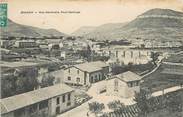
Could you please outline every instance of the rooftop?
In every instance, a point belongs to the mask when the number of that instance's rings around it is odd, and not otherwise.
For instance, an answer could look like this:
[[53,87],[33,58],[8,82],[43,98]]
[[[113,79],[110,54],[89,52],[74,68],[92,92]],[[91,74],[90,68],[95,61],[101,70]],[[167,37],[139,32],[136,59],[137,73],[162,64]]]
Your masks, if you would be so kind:
[[90,72],[88,73],[101,70],[104,66],[105,67],[109,66],[109,65],[101,61],[97,61],[93,62],[89,62],[75,65],[73,66],[83,71]]
[[141,77],[135,73],[131,72],[132,71],[129,71],[122,73],[111,77],[114,78],[118,78],[123,81],[125,82],[129,82],[141,80]]
[[17,95],[2,99],[1,100],[0,104],[1,108],[1,114],[7,113],[24,107],[37,103],[41,101],[49,99],[53,97],[67,93],[72,91],[74,90],[65,84],[59,84],[57,85],[52,86],[44,88],[43,88],[36,90],[21,94]]

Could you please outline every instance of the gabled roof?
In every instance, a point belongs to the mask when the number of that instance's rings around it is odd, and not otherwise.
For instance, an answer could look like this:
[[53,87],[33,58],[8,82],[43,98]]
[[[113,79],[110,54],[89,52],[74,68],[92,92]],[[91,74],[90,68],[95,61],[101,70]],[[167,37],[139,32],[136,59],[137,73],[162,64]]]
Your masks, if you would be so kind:
[[141,77],[135,73],[131,72],[132,71],[129,71],[122,73],[111,77],[110,79],[113,78],[117,78],[125,82],[129,82],[142,80],[141,79]]
[[94,62],[89,62],[75,65],[73,66],[83,71],[89,72],[90,73],[96,71],[98,71],[105,67],[108,67],[109,65],[101,61],[98,61]]
[[53,97],[67,93],[72,91],[74,90],[65,84],[59,84],[57,85],[52,86],[44,88],[43,88],[36,90],[21,94],[13,96],[6,98],[1,99],[0,105],[1,107],[1,114],[4,114],[21,108],[37,103],[41,101],[49,99]]

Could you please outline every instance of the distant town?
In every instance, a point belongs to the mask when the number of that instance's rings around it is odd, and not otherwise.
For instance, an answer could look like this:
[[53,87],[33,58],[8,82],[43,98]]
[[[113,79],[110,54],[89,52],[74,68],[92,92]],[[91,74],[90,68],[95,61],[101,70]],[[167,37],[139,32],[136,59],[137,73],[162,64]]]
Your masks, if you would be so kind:
[[[179,39],[165,40],[160,40],[137,37],[134,39],[123,38],[115,40],[100,40],[90,37],[70,35],[34,36],[7,36],[1,36],[0,44],[1,58],[0,64],[1,66],[1,100],[0,104],[2,117],[161,117],[182,117],[183,113],[183,36]],[[182,20],[180,17],[175,20]]]

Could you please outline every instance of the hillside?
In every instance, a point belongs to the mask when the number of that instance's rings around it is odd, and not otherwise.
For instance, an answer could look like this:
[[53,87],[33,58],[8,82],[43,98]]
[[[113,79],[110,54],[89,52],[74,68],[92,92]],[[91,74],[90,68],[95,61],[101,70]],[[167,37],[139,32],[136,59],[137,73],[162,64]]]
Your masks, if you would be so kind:
[[78,36],[82,36],[87,34],[93,31],[93,29],[94,31],[96,27],[88,26],[84,26],[80,28],[72,33],[71,35]]
[[[88,33],[83,35],[79,35],[82,36],[83,36],[87,38],[95,38],[105,40],[109,38],[107,37],[118,37],[117,35],[121,34],[120,33],[120,29],[127,23],[111,23],[107,24],[104,24],[100,26],[96,27]],[[76,35],[77,30],[76,32],[74,32]]]
[[4,37],[8,36],[23,37],[38,37],[49,36],[47,37],[52,36],[61,36],[65,35],[65,34],[58,31],[54,29],[43,29],[35,27],[29,26],[18,24],[9,19],[8,22],[8,23],[7,27],[3,28],[0,29],[1,35],[2,36],[6,36]]
[[121,25],[117,25],[114,29],[114,27],[110,29],[105,30],[98,27],[93,31],[90,33],[86,35],[83,35],[87,38],[95,38],[99,40],[106,40],[104,39],[113,40],[125,39],[132,40],[138,38],[144,39],[161,40],[173,40],[171,39],[179,40],[183,40],[183,13],[167,9],[152,9],[138,16],[137,18],[130,22],[125,25],[119,26]]

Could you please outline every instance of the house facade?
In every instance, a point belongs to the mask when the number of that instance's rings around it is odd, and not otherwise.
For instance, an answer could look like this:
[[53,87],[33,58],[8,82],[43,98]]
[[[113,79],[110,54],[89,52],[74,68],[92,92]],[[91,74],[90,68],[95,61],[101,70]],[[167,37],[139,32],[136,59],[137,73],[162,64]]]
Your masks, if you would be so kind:
[[127,72],[113,76],[111,76],[111,77],[107,79],[106,85],[106,89],[107,93],[105,94],[109,95],[118,96],[124,98],[130,98],[134,96],[135,94],[135,92],[140,92],[140,83],[141,77],[136,74],[132,72],[129,71]]
[[21,48],[31,48],[38,47],[38,44],[35,44],[37,43],[33,40],[18,40],[20,41],[16,41],[14,45],[14,47]]
[[72,66],[69,67],[64,70],[64,82],[68,84],[75,85],[86,85],[84,86],[91,85],[93,83],[100,81],[105,79],[105,77],[109,72],[109,67],[106,63],[99,61],[95,62],[84,63]]
[[36,116],[43,117],[49,117],[54,116],[58,114],[62,113],[68,110],[73,108],[75,106],[74,99],[74,90],[66,85],[64,84],[58,84],[60,85],[55,85],[53,86],[40,89],[22,94],[6,98],[2,99],[1,100],[0,104],[1,108],[1,116],[4,117],[38,117]]

